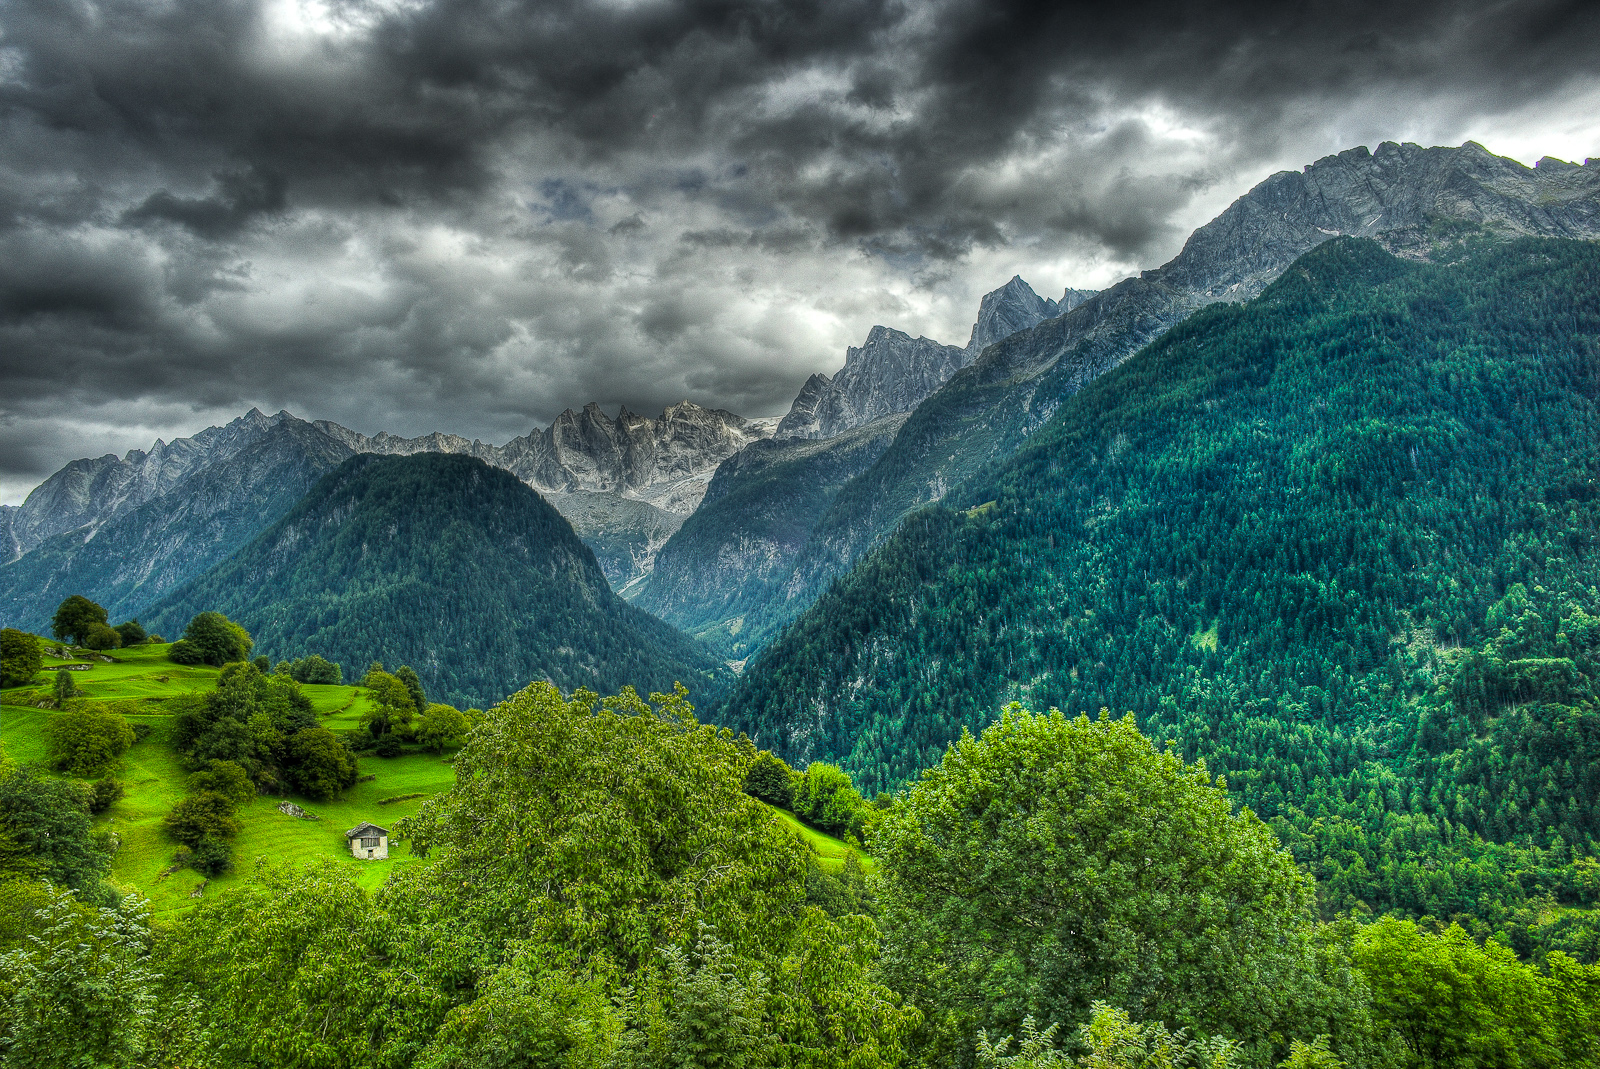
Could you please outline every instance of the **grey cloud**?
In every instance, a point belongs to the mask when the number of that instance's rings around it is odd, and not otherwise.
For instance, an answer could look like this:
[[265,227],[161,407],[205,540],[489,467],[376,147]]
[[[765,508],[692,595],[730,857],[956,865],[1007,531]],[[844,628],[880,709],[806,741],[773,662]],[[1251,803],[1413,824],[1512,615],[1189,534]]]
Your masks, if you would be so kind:
[[[101,426],[150,426],[143,410],[214,412],[257,404],[405,434],[438,429],[503,440],[589,399],[649,412],[683,397],[747,412],[780,411],[809,371],[836,366],[842,346],[885,317],[936,313],[950,341],[964,336],[973,297],[1021,269],[1007,258],[1135,266],[1171,251],[1197,202],[1244,191],[1239,178],[1312,141],[1304,118],[1361,105],[1350,126],[1387,135],[1398,114],[1450,113],[1440,129],[1550,98],[1600,71],[1600,13],[1593,4],[1548,2],[1301,5],[1130,0],[1117,5],[961,0],[668,0],[639,4],[561,0],[333,1],[317,8],[326,26],[294,26],[295,0],[10,0],[0,49],[0,415],[52,445],[0,451],[0,478],[32,474],[88,406]],[[967,279],[972,262],[995,265],[994,278]]]

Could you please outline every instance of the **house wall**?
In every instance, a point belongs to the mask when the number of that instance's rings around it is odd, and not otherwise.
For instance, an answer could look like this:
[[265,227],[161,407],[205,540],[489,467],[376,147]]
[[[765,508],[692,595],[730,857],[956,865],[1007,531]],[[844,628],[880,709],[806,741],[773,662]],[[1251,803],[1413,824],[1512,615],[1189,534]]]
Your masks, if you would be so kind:
[[350,838],[349,843],[353,857],[363,860],[388,859],[387,836],[378,836],[378,845],[374,847],[364,847],[362,837]]

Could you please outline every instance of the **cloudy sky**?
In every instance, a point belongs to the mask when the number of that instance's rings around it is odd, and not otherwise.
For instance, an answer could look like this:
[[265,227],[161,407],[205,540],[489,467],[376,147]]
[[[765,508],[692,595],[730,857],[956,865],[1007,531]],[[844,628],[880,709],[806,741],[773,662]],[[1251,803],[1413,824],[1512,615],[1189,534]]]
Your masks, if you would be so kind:
[[183,435],[256,406],[408,435],[439,429],[501,442],[591,400],[652,414],[682,397],[749,415],[781,414],[808,373],[833,370],[875,322],[964,345],[980,295],[1019,272],[1042,294],[1102,285],[1170,258],[1190,231],[1266,175],[1351,146],[1393,140],[1452,145],[1471,139],[1523,161],[1600,155],[1600,5],[1589,3],[1005,3],[959,0],[0,0],[0,501],[15,502],[64,461]]

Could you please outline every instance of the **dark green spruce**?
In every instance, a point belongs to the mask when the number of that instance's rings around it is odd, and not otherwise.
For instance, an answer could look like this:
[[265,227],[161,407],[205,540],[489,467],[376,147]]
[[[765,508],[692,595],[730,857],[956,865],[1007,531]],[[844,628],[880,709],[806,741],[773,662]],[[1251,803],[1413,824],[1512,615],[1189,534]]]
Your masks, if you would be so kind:
[[322,478],[290,512],[236,554],[154,606],[144,617],[146,625],[175,635],[198,611],[217,610],[249,630],[259,651],[289,659],[316,653],[342,665],[346,678],[359,678],[370,661],[414,665],[429,695],[461,707],[486,707],[535,680],[548,679],[563,688],[669,690],[681,680],[699,697],[716,692],[716,666],[695,642],[620,600],[611,590],[592,554],[557,511],[513,475],[465,455],[419,454],[401,457],[356,456]]
[[925,508],[841,580],[754,662],[714,718],[793,762],[838,761],[867,792],[915,778],[965,728],[979,730],[1012,698],[1037,708],[1133,710],[1144,730],[1225,771],[1236,796],[1262,814],[1320,879],[1325,909],[1391,909],[1498,925],[1520,946],[1596,943],[1593,919],[1564,909],[1593,898],[1592,875],[1574,860],[1593,853],[1600,828],[1600,566],[1600,246],[1537,239],[1473,248],[1446,266],[1401,261],[1367,240],[1337,239],[1309,253],[1252,303],[1207,308],[1071,398],[1017,455],[973,477],[941,507]]

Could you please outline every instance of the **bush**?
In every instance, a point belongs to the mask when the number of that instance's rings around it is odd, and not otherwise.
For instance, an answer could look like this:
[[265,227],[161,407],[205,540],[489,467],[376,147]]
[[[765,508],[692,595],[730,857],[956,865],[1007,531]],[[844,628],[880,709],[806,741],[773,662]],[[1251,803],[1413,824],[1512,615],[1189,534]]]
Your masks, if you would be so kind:
[[328,799],[354,784],[357,778],[357,762],[339,738],[324,727],[308,727],[297,732],[289,742],[289,773],[296,787],[306,796],[316,799]]
[[182,665],[196,665],[206,663],[204,651],[196,644],[186,639],[181,639],[171,645],[168,655],[168,659],[175,663]]
[[447,704],[434,703],[427,706],[418,723],[417,740],[433,752],[438,754],[448,745],[459,744],[465,737],[470,727],[468,719],[462,712]]
[[108,776],[93,783],[89,803],[89,811],[93,814],[102,813],[126,795],[123,782]]
[[801,777],[794,796],[794,811],[818,829],[833,835],[861,834],[864,820],[865,803],[854,787],[849,775],[836,766],[814,761]]
[[224,874],[233,867],[231,844],[223,838],[207,837],[196,844],[188,855],[186,861],[189,866],[208,878],[214,878]]
[[67,701],[79,696],[83,693],[76,685],[73,672],[67,669],[61,669],[57,671],[53,691],[53,697],[57,708],[62,708]]
[[378,757],[391,758],[401,756],[404,750],[400,740],[394,733],[385,733],[376,740],[374,751]]
[[88,704],[64,712],[50,719],[46,727],[52,768],[87,778],[101,776],[114,765],[136,740],[134,731],[125,718],[109,711],[97,704]]
[[243,766],[233,761],[213,758],[202,769],[192,774],[188,779],[188,787],[191,792],[199,793],[209,791],[223,796],[237,804],[244,804],[257,796],[257,790]]
[[93,650],[101,651],[119,648],[121,644],[121,638],[117,631],[103,623],[93,623],[88,626],[82,641],[85,646]]
[[342,670],[340,665],[328,661],[320,655],[314,654],[297,660],[288,666],[288,673],[295,681],[306,684],[325,684],[338,685],[342,684]]
[[25,685],[33,682],[42,665],[42,653],[38,636],[13,628],[0,629],[0,686],[7,687]]
[[145,630],[136,618],[117,625],[114,629],[119,636],[122,646],[132,646],[144,642],[148,636]]
[[771,805],[784,809],[792,809],[794,805],[794,794],[791,770],[787,764],[768,751],[762,751],[753,763],[746,775],[743,786],[745,793]]
[[238,832],[240,825],[235,816],[234,803],[228,798],[214,791],[205,790],[186,798],[179,802],[162,822],[171,838],[192,848],[198,848],[199,844],[209,838],[221,839],[230,838]]
[[[249,657],[253,642],[245,629],[216,612],[201,612],[191,619],[179,643],[174,644],[173,652],[168,656],[179,663],[204,663],[219,667],[225,664],[245,660]],[[185,650],[185,656],[198,655],[199,661],[178,660],[177,650],[187,642],[191,648]]]

